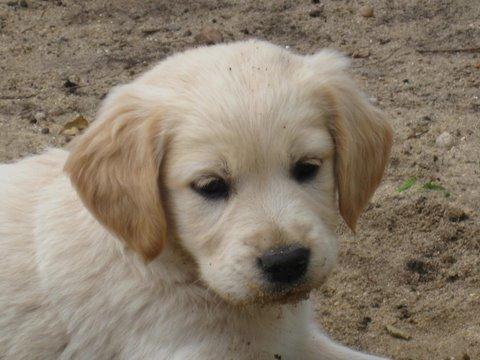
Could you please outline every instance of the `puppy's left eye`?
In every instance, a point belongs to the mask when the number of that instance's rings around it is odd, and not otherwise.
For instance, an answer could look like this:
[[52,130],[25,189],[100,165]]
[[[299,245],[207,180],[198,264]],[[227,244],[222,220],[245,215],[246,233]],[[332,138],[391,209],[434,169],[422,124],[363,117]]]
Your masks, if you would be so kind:
[[191,183],[191,188],[196,192],[206,198],[211,200],[224,199],[228,198],[230,190],[229,184],[224,179],[220,178],[212,177],[213,178],[202,179],[197,182]]
[[291,170],[291,174],[294,179],[300,183],[308,181],[316,177],[321,165],[321,161],[313,159],[311,160],[303,160],[296,162]]

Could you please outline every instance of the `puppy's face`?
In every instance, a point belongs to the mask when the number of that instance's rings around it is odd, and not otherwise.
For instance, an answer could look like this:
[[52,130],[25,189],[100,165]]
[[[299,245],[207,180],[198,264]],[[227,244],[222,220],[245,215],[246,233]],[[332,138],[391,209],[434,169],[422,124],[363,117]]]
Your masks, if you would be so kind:
[[[279,300],[294,299],[305,294],[312,288],[320,285],[332,268],[336,255],[336,238],[334,233],[335,205],[335,186],[333,165],[334,143],[327,127],[327,116],[292,82],[275,84],[271,79],[284,77],[279,74],[251,73],[257,80],[254,91],[237,86],[235,90],[209,102],[192,103],[190,107],[197,110],[185,118],[175,131],[165,161],[165,185],[167,189],[179,241],[197,261],[202,280],[221,296],[235,302],[254,300]],[[236,96],[242,100],[231,101]],[[228,103],[220,103],[226,98]]]
[[[339,55],[329,52],[302,57],[266,43],[252,41],[189,51],[166,60],[134,83],[112,94],[104,105],[96,125],[85,134],[73,150],[66,169],[84,202],[99,220],[146,258],[156,257],[167,237],[180,244],[197,263],[200,277],[206,285],[220,296],[234,303],[281,301],[294,301],[305,296],[324,281],[335,263],[337,242],[334,232],[338,201],[340,212],[352,230],[361,211],[380,181],[391,144],[391,132],[382,115],[367,102],[344,73],[345,61]],[[164,212],[171,214],[167,225]]]

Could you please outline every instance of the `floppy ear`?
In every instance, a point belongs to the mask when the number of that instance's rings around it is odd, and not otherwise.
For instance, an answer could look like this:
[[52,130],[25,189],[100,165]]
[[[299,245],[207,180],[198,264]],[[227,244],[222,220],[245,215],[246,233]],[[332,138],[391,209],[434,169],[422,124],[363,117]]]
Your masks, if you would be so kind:
[[136,84],[116,87],[108,96],[101,108],[96,121],[74,144],[65,166],[65,170],[83,202],[99,221],[145,259],[150,260],[159,254],[163,247],[166,235],[166,221],[159,189],[159,169],[163,151],[163,139],[161,127],[162,117],[162,94],[160,88]]
[[348,62],[343,56],[329,50],[325,50],[315,55],[311,59],[319,72],[321,93],[327,104],[329,115],[329,127],[335,143],[335,169],[338,191],[340,212],[347,225],[354,231],[358,218],[379,184],[383,175],[389,156],[392,143],[392,130],[383,113],[372,105],[345,72]]

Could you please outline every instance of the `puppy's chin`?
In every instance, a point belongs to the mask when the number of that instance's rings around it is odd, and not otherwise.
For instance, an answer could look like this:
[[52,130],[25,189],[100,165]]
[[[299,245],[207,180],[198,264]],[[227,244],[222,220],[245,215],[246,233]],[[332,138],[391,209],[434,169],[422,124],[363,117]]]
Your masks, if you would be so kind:
[[215,291],[216,294],[226,302],[235,307],[248,307],[265,306],[283,304],[294,304],[308,299],[312,290],[315,288],[310,284],[304,283],[300,283],[292,286],[282,288],[270,286],[260,288],[256,286],[249,295],[244,298],[240,298],[236,297],[231,294],[222,294]]

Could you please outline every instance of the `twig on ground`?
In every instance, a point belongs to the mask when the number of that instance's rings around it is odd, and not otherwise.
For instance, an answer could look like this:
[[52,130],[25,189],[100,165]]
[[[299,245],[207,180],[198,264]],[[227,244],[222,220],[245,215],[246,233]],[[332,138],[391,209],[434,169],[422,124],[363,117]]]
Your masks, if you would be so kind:
[[[401,48],[403,47],[399,47],[394,50],[392,50],[390,54],[383,58],[368,62],[369,65],[371,65],[379,63],[384,63],[394,55],[398,54],[399,50],[403,49]],[[353,65],[352,68],[357,68],[362,67],[365,65]],[[402,53],[399,55],[404,55],[409,53],[408,51],[404,53]]]
[[423,49],[417,48],[416,51],[420,53],[451,53],[464,52],[471,53],[480,52],[480,47],[474,47],[470,48],[466,48],[446,49]]
[[26,95],[8,95],[4,96],[0,95],[0,100],[8,100],[25,99],[32,98],[37,96],[37,94],[30,94]]

